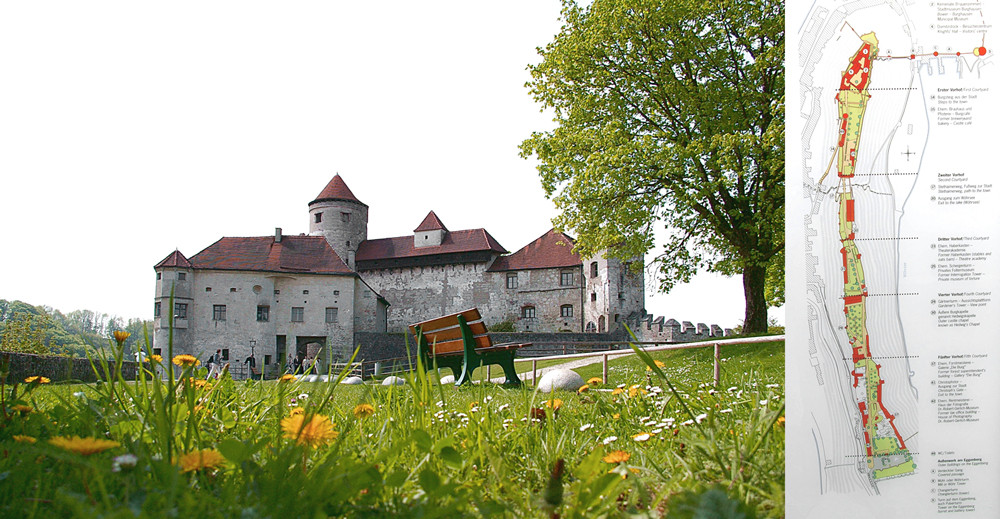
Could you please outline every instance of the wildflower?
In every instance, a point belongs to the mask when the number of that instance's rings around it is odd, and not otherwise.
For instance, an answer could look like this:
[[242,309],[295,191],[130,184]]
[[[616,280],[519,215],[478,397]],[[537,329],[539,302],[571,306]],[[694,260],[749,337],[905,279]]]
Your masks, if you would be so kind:
[[24,379],[24,382],[29,384],[33,383],[42,384],[46,384],[50,383],[50,379],[46,377],[42,376],[32,376]]
[[294,439],[298,445],[308,445],[314,448],[329,442],[337,437],[339,433],[334,429],[334,425],[328,417],[318,414],[312,416],[307,422],[305,414],[298,414],[281,419],[281,427],[285,433],[284,437]]
[[579,429],[580,432],[583,432],[593,427],[593,424],[588,423],[581,426]]
[[604,383],[603,379],[600,377],[593,377],[589,379],[588,378],[587,383],[589,385],[600,385]]
[[13,438],[16,442],[32,444],[37,442],[36,438],[30,436],[24,435],[14,435]]
[[501,412],[509,408],[509,404],[505,404],[507,403],[503,404],[497,410]]
[[356,406],[353,410],[353,415],[359,419],[363,419],[374,414],[375,410],[374,407],[367,403],[363,403]]
[[579,387],[577,391],[579,393],[583,393],[589,390],[589,385],[585,384]]
[[553,399],[545,402],[545,406],[551,408],[555,411],[561,408],[564,402],[560,399]]
[[695,417],[695,419],[699,424],[706,419],[708,415],[706,413],[702,413]]
[[150,359],[154,362],[158,363],[162,363],[162,356],[157,354],[150,355]]
[[630,459],[630,453],[620,450],[616,450],[611,452],[601,459],[605,462],[611,464],[621,463],[626,462]]
[[616,436],[610,436],[601,441],[605,445],[607,445],[617,440],[619,438]]
[[[661,368],[665,368],[665,363],[659,360],[654,360],[656,367]],[[652,367],[648,366],[646,368],[647,371],[652,371]]]
[[282,382],[289,382],[295,380],[295,376],[291,374],[285,374],[280,377],[279,381]]
[[786,417],[782,416],[778,418],[776,423],[781,427],[784,427],[785,425],[785,418]]
[[172,362],[177,365],[183,367],[196,366],[200,364],[199,360],[193,356],[188,354],[181,354],[174,356]]
[[308,394],[304,393],[300,394],[299,393],[298,397],[300,400],[302,399],[306,399],[310,396]]
[[122,468],[132,468],[136,466],[138,459],[135,455],[129,453],[115,457],[112,461],[112,472],[120,472]]
[[225,464],[225,459],[220,452],[214,449],[203,449],[190,452],[180,457],[178,461],[182,472],[190,472],[203,469],[213,469]]
[[614,413],[612,417],[615,421],[616,420],[620,419],[620,413]]
[[192,377],[188,377],[188,383],[199,389],[210,389],[212,384],[208,381],[203,379],[196,379]]
[[90,437],[84,438],[76,436],[70,437],[55,437],[50,439],[49,443],[61,448],[72,451],[85,456],[101,452],[121,445],[114,441]]
[[623,393],[625,391],[621,388],[616,388],[612,391],[612,395],[619,395]]
[[72,395],[73,396],[77,398],[83,398],[85,397],[85,393],[81,391],[77,391],[79,392],[73,392]]
[[546,419],[546,413],[544,409],[540,408],[532,408],[530,412],[530,418],[536,420],[541,421]]
[[303,408],[295,408],[290,411],[289,416],[303,415],[305,412]]
[[648,440],[652,437],[652,433],[644,432],[643,433],[639,433],[632,436],[633,440],[639,442],[644,442]]
[[121,331],[114,331],[113,336],[119,347],[121,347],[131,334],[129,332]]
[[12,412],[13,411],[19,412],[22,416],[30,413],[34,410],[32,407],[26,405],[18,404],[20,405],[15,405],[11,407]]

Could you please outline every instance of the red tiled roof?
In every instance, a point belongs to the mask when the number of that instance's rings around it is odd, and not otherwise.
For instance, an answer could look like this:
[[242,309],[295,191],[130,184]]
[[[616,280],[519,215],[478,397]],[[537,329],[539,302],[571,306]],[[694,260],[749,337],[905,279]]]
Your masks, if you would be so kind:
[[457,253],[483,251],[491,251],[501,254],[508,252],[484,229],[450,231],[444,238],[441,245],[418,248],[414,247],[414,239],[412,235],[408,236],[370,240],[366,240],[360,244],[356,257],[357,262]]
[[418,232],[434,230],[443,230],[448,233],[448,230],[437,216],[432,209],[418,227],[413,232]]
[[169,267],[191,268],[193,264],[178,250],[176,250],[169,255],[154,266],[154,268]]
[[580,266],[582,262],[581,257],[572,250],[576,241],[564,234],[552,229],[545,234],[511,255],[498,258],[489,269],[489,271],[502,271]]
[[271,236],[263,237],[224,237],[192,257],[190,261],[195,269],[241,270],[296,273],[329,274],[354,274],[330,247],[323,236],[284,236],[279,243]]
[[354,202],[365,205],[357,199],[340,176],[339,174],[336,174],[316,198],[309,205],[319,202],[326,201],[344,200]]

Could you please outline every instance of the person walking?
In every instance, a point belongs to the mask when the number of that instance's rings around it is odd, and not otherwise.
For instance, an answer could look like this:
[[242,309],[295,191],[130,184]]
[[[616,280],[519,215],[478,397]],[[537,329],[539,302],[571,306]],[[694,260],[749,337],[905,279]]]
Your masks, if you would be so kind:
[[205,379],[219,378],[219,374],[221,365],[221,349],[218,349],[214,355],[210,357],[209,364],[209,371]]

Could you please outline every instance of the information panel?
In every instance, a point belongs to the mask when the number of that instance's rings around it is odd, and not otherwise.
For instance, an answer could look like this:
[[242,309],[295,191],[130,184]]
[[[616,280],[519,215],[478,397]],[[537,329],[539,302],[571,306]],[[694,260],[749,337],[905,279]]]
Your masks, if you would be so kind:
[[788,418],[786,484],[788,517],[1000,517],[1000,207],[1000,110],[1000,77],[992,44],[1000,2],[904,0],[818,0],[787,3],[787,280],[786,287]]

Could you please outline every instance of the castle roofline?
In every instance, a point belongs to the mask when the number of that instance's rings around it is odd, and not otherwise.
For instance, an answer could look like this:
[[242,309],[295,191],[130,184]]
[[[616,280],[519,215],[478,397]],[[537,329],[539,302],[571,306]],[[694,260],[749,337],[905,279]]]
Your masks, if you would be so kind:
[[176,250],[159,262],[153,268],[157,269],[165,267],[186,268],[192,268],[192,263],[178,250]]
[[339,174],[336,174],[314,200],[309,203],[310,206],[317,203],[331,201],[344,201],[353,202],[367,207],[367,205],[359,201],[343,180]]
[[488,270],[494,272],[554,268],[575,267],[583,265],[581,257],[573,251],[575,240],[567,235],[557,231],[553,228],[537,239],[511,255],[498,258]]
[[416,229],[414,229],[414,232],[419,232],[435,230],[442,230],[448,233],[448,230],[432,209]]
[[414,246],[413,236],[407,236],[367,240],[360,244],[356,258],[357,262],[404,258],[485,251],[497,254],[504,254],[508,252],[484,228],[466,230],[452,231],[445,236],[440,245],[423,247],[418,248]]
[[196,269],[256,271],[295,274],[315,274],[356,275],[331,248],[323,236],[301,236],[283,236],[280,241],[276,241],[274,236],[254,237],[223,237],[191,258],[189,263]]

